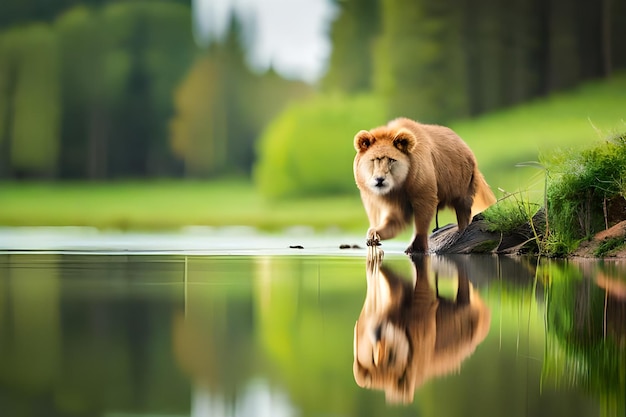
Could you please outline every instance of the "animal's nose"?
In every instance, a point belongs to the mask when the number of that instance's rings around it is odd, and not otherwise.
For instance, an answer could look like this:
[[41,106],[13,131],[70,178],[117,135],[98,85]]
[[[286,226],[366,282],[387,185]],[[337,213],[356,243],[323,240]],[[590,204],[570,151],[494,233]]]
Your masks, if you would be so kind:
[[379,187],[383,186],[383,184],[385,180],[383,177],[377,177],[375,178],[376,184],[376,186]]

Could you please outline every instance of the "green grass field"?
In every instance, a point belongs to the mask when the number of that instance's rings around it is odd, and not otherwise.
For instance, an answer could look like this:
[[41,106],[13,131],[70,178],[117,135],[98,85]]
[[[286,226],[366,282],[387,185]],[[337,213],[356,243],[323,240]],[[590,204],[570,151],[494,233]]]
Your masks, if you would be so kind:
[[306,225],[322,230],[334,227],[347,230],[359,230],[367,221],[356,190],[353,196],[320,197],[278,202],[268,202],[261,198],[251,183],[241,180],[223,180],[214,182],[182,181],[170,181],[91,183],[76,182],[60,183],[0,183],[0,225],[11,226],[92,226],[100,228],[156,230],[179,228],[186,225],[210,225],[215,226],[238,225],[248,225],[267,230],[279,230],[289,226]]
[[[346,196],[316,197],[270,203],[263,199],[251,183],[241,180],[222,180],[214,182],[184,181],[165,181],[93,183],[74,182],[58,183],[0,182],[0,226],[63,226],[70,225],[122,229],[173,229],[188,225],[248,225],[267,230],[279,230],[296,225],[308,225],[320,230],[336,228],[352,231],[364,231],[367,227],[367,220],[355,187],[354,193]],[[460,121],[451,125],[469,144],[476,154],[481,170],[494,190],[500,188],[510,192],[520,190],[536,200],[543,195],[543,172],[535,168],[515,166],[519,163],[538,160],[541,154],[549,154],[560,148],[575,148],[590,145],[615,132],[626,130],[626,73],[607,81],[590,83],[571,91],[471,120]],[[455,219],[447,210],[440,218],[442,225]],[[496,191],[498,198],[503,193]]]
[[[591,82],[570,91],[557,94],[512,108],[488,114],[475,119],[456,122],[451,125],[470,146],[476,155],[481,170],[494,190],[501,188],[509,192],[519,190],[542,194],[544,185],[544,176],[542,171],[531,167],[516,167],[517,164],[529,161],[537,161],[543,156],[547,156],[560,149],[575,149],[590,146],[619,131],[626,132],[626,74],[621,74],[608,81]],[[499,198],[502,193],[495,193]]]

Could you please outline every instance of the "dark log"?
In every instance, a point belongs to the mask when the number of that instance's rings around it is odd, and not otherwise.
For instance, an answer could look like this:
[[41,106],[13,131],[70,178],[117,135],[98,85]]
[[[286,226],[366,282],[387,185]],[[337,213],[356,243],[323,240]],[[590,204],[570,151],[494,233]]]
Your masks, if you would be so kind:
[[439,254],[456,253],[460,254],[481,253],[514,254],[537,252],[537,239],[542,237],[545,227],[545,215],[543,210],[539,210],[533,217],[532,222],[528,222],[518,227],[511,232],[505,233],[489,230],[488,225],[482,214],[476,215],[470,224],[463,232],[459,234],[457,225],[449,224],[435,231],[429,238],[429,246],[432,251]]

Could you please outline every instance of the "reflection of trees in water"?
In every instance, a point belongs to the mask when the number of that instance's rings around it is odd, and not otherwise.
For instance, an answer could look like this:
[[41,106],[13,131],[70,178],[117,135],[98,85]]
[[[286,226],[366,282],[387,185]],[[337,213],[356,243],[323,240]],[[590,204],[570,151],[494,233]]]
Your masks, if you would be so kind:
[[154,270],[144,258],[37,255],[21,255],[12,259],[0,255],[0,265],[11,265],[8,269],[0,267],[0,398],[0,416],[77,415],[98,415],[104,410],[130,410],[141,412],[166,409],[181,412],[188,409],[188,388],[169,355],[169,317],[180,302],[174,287],[162,284],[176,281],[181,267],[157,265]]
[[550,279],[546,287],[546,308],[547,346],[544,367],[544,378],[554,378],[557,383],[582,387],[601,399],[601,406],[604,412],[626,412],[626,296],[626,269],[618,264],[600,263],[596,262],[581,264],[546,262],[542,265]]
[[[272,411],[293,407],[286,415],[300,414],[385,415],[433,415],[464,415],[469,407],[480,415],[507,415],[503,410],[523,410],[509,415],[533,415],[542,410],[559,410],[559,415],[582,415],[596,404],[574,392],[547,390],[538,395],[540,365],[519,360],[515,345],[516,321],[503,320],[502,345],[494,328],[456,378],[439,378],[419,389],[416,401],[409,407],[387,408],[377,395],[356,386],[351,370],[354,319],[363,305],[363,258],[334,259],[311,257],[212,259],[199,257],[188,265],[187,320],[184,315],[181,262],[158,262],[135,256],[92,257],[50,256],[41,257],[0,255],[0,416],[31,416],[60,414],[93,415],[100,410],[149,413],[189,414],[189,407],[200,407],[205,400],[235,415],[263,398],[271,400]],[[546,291],[549,308],[558,308],[557,294],[571,288],[560,315],[573,323],[590,310],[590,322],[571,332],[572,343],[591,334],[594,338],[586,349],[602,345],[604,304],[606,299],[606,341],[615,340],[621,351],[602,350],[602,355],[613,358],[613,374],[599,365],[588,379],[608,378],[594,393],[617,395],[611,380],[624,369],[623,356],[623,305],[618,296],[620,271],[605,267],[588,271],[559,266],[539,269],[551,289]],[[460,308],[453,299],[466,297],[454,284],[459,261],[496,316],[501,302],[507,310],[527,309],[535,276],[533,259],[461,256],[432,259],[440,276],[441,296],[451,302],[450,309]],[[415,288],[408,278],[413,265],[403,257],[389,257],[384,263],[406,274],[397,277],[407,284],[412,295]],[[546,365],[560,366],[565,350],[555,335],[555,324],[549,323],[548,347],[559,348],[559,356]],[[452,348],[455,338],[439,338],[439,347]],[[582,283],[584,274],[601,285]],[[189,380],[199,381],[194,391],[190,392]],[[540,324],[533,329],[534,335],[542,332]],[[584,364],[580,354],[572,359]],[[432,286],[423,288],[432,297]],[[579,377],[576,386],[585,386]]]
[[174,355],[181,371],[195,383],[204,387],[215,395],[223,397],[227,403],[233,403],[238,395],[237,391],[258,368],[259,358],[259,350],[254,338],[255,333],[253,293],[253,263],[249,261],[219,263],[198,259],[188,261],[185,308],[174,314],[172,325],[172,339]]

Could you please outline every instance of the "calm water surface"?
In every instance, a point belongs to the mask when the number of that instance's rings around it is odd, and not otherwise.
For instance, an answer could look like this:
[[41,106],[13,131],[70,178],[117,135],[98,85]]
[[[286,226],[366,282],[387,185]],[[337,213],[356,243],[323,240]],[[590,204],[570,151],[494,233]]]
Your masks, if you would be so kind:
[[382,261],[367,259],[365,249],[355,256],[285,255],[280,256],[116,255],[0,253],[0,416],[10,416],[450,416],[624,416],[626,392],[626,265],[613,262],[573,262],[484,256],[426,257],[415,262],[402,255],[387,254]]

